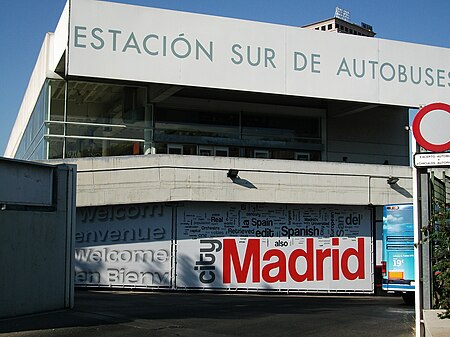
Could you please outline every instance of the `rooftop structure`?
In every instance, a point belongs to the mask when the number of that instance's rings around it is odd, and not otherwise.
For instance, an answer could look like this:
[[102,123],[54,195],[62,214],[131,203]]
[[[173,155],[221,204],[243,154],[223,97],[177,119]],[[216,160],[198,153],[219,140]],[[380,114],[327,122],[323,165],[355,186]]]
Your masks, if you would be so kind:
[[303,26],[303,28],[318,30],[323,31],[340,33],[363,36],[369,37],[373,37],[376,35],[371,25],[361,22],[360,25],[350,22],[350,12],[346,10],[336,7],[335,16],[332,18]]
[[303,28],[311,29],[330,32],[341,33],[361,36],[372,37],[376,35],[371,26],[363,23],[360,25],[346,21],[336,17],[334,17],[329,19],[314,23],[303,26]]

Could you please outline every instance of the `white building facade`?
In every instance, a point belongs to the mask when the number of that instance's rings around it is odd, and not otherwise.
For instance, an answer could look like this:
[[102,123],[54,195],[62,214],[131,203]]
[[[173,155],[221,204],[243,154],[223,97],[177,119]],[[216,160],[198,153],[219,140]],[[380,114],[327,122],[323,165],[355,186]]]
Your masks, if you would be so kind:
[[[8,157],[76,163],[78,168],[76,255],[76,283],[80,285],[154,288],[321,292],[374,292],[376,285],[376,267],[380,260],[377,247],[381,233],[382,205],[411,202],[412,182],[409,155],[408,110],[431,102],[450,102],[450,49],[339,34],[331,34],[299,28],[89,0],[68,1],[55,32],[46,37],[5,153]],[[387,184],[388,177],[400,178],[396,184]]]

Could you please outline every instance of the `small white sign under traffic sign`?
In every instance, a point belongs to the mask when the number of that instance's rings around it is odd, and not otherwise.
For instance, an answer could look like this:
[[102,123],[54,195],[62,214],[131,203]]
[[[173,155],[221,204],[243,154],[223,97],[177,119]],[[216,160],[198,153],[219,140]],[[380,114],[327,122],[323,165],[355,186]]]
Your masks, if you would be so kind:
[[446,153],[418,153],[414,155],[414,165],[417,167],[450,167],[450,152]]

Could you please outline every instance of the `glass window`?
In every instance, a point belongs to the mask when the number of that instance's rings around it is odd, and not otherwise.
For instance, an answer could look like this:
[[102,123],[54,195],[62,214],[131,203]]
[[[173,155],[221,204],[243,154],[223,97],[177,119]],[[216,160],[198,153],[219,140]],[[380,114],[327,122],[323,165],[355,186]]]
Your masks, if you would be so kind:
[[[56,137],[46,137],[46,140],[48,148],[48,159],[56,159],[63,158],[63,150],[64,138]],[[75,158],[80,156],[75,154],[69,155],[66,154],[66,157],[69,158],[75,157]]]
[[182,145],[172,144],[168,144],[167,147],[167,153],[170,154],[183,154],[183,147]]
[[[234,157],[240,157],[241,155],[241,149],[238,147],[230,147],[229,150],[229,156]],[[245,151],[242,151],[242,156],[244,152]]]
[[188,145],[183,145],[183,154],[188,155],[196,155],[197,153],[197,146],[192,144]]
[[300,160],[309,161],[310,159],[310,154],[305,152],[296,152],[295,154],[295,158],[296,160]]
[[161,143],[156,143],[155,146],[155,150],[157,154],[166,154],[167,152],[167,144]]
[[293,150],[275,149],[273,150],[271,150],[272,158],[275,159],[291,160],[294,159],[294,152]]
[[69,82],[68,92],[67,113],[67,128],[66,135],[71,136],[86,136],[112,138],[118,138],[144,140],[145,111],[146,99],[146,88],[123,86],[103,83],[79,82]]
[[314,140],[319,143],[321,135],[321,127],[320,123],[321,119],[317,117],[291,116],[258,114],[256,113],[246,113],[242,115],[243,139],[257,139],[270,141],[275,140],[291,142],[296,141],[296,142],[303,141],[306,139]]
[[94,157],[107,156],[134,155],[143,153],[143,142],[139,142],[116,139],[104,139],[80,137],[72,137],[70,136],[66,138],[66,149],[65,156],[69,158],[80,157]]
[[48,96],[49,81],[46,81],[43,86],[39,95],[37,101],[31,114],[15,155],[15,158],[22,159],[46,159],[45,146],[43,140],[46,128],[44,121],[47,114],[48,108],[47,104],[48,100],[47,94]]
[[[302,143],[308,143],[305,152],[311,154],[310,159],[320,158],[320,150],[314,157],[312,149],[318,150],[322,141],[321,117],[298,115],[294,111],[275,106],[273,111],[259,111],[258,105],[249,102],[249,111],[245,111],[236,103],[222,106],[216,111],[213,104],[184,105],[171,102],[154,105],[154,114],[146,114],[147,104],[147,88],[106,83],[53,80],[49,80],[41,93],[20,145],[18,153],[24,158],[40,156],[44,153],[43,158],[83,157],[143,154],[144,130],[147,130],[147,144],[151,143],[154,153],[166,153],[186,155],[249,157],[285,159],[296,159],[295,151],[302,151]],[[149,131],[149,116],[155,117],[151,121],[155,128]],[[224,106],[228,106],[233,111],[223,111]],[[260,150],[261,146],[267,150]]]
[[[51,94],[50,110],[46,124],[49,136],[57,135],[66,137],[65,151],[64,156],[69,157],[81,157],[143,154],[146,94],[146,88],[115,85],[103,83],[71,81],[66,84],[62,81],[50,81],[49,89]],[[59,140],[50,137],[48,140],[52,158],[62,153]],[[66,116],[64,116],[64,110],[67,106]]]
[[53,121],[57,121],[64,122],[65,96],[66,92],[65,91],[66,86],[66,82],[62,80],[52,80],[49,82],[50,98],[50,110],[47,115],[47,119]]
[[212,156],[213,154],[213,147],[207,146],[199,146],[199,150],[198,152],[200,156]]
[[254,150],[254,157],[257,158],[269,158],[269,151],[267,150]]
[[214,147],[214,154],[215,156],[228,157],[229,155],[229,151],[227,147]]

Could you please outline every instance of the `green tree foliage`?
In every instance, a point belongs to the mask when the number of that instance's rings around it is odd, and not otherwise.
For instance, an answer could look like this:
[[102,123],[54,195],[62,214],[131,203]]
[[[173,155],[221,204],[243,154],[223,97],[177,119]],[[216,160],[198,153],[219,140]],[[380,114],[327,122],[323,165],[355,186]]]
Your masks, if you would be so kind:
[[443,204],[436,205],[434,214],[428,227],[424,233],[429,239],[432,245],[432,264],[434,279],[433,289],[434,305],[435,309],[444,309],[443,313],[438,316],[441,318],[450,318],[450,204]]

